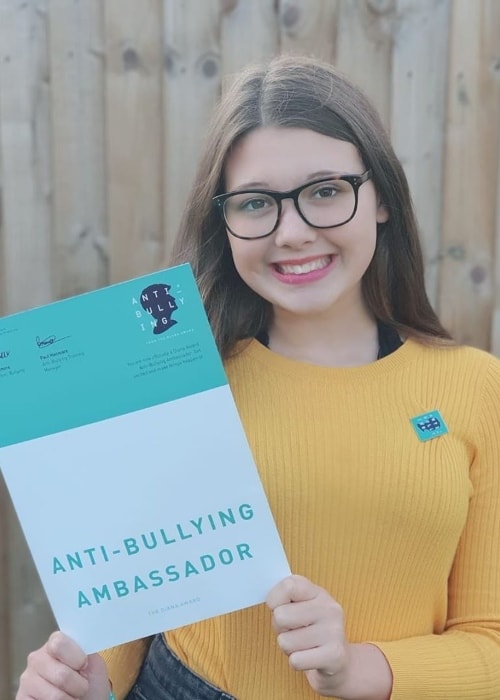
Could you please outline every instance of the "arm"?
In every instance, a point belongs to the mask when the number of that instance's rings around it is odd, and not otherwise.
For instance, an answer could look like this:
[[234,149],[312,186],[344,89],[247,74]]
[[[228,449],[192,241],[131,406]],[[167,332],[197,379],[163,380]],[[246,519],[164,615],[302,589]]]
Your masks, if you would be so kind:
[[390,662],[394,675],[393,700],[409,700],[416,697],[422,700],[497,700],[500,696],[500,361],[492,360],[481,394],[475,427],[474,457],[470,470],[472,490],[466,526],[462,535],[449,579],[447,624],[444,634],[412,638],[391,642],[375,642]]
[[[371,640],[367,644],[351,645],[345,641],[341,610],[325,591],[318,595],[323,601],[321,614],[310,611],[299,620],[292,606],[310,604],[314,596],[312,591],[287,595],[281,584],[271,592],[268,602],[273,612],[273,622],[278,635],[278,644],[289,657],[292,667],[305,671],[312,688],[324,696],[336,695],[344,700],[372,698],[398,700],[496,700],[500,697],[500,363],[492,358],[486,376],[477,393],[472,396],[474,422],[466,439],[473,453],[470,469],[471,494],[466,524],[456,551],[448,582],[448,601],[447,618],[444,632],[389,641]],[[392,691],[388,674],[392,673]]]

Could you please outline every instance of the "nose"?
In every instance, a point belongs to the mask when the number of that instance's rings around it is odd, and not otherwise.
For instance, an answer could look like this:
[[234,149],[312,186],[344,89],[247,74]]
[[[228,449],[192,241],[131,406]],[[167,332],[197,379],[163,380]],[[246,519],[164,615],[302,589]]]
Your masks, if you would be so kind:
[[316,240],[319,231],[306,223],[301,217],[296,208],[294,201],[290,198],[282,201],[282,208],[279,223],[274,234],[274,242],[277,247],[285,247],[300,248]]

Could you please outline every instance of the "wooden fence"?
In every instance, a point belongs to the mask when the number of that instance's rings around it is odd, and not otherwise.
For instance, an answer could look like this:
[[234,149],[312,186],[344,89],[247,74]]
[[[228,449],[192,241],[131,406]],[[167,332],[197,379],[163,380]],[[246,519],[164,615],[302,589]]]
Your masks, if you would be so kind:
[[[5,314],[98,287],[151,270],[161,265],[170,247],[196,163],[207,120],[227,78],[248,61],[263,60],[279,52],[311,53],[335,64],[366,90],[381,112],[409,178],[421,224],[429,293],[443,320],[460,340],[500,353],[500,0],[0,0],[0,313]],[[28,651],[41,643],[54,625],[4,488],[0,488],[0,700],[11,699]]]

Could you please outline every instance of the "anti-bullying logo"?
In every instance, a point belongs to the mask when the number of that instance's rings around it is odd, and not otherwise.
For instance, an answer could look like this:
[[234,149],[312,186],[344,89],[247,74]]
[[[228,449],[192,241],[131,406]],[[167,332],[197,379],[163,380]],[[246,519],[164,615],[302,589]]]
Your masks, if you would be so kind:
[[[148,286],[140,293],[140,303],[144,311],[152,317],[151,325],[155,335],[161,334],[167,331],[178,322],[173,317],[174,312],[178,309],[178,305],[174,296],[170,294],[171,286],[164,283],[157,283]],[[140,312],[135,313],[140,315]]]

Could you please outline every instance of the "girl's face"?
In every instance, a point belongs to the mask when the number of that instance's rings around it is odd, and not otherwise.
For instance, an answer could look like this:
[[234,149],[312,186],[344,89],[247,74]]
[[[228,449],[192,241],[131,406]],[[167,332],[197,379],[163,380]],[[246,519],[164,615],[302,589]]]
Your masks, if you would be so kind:
[[[267,238],[247,240],[237,238],[227,232],[236,269],[246,284],[273,306],[275,314],[286,312],[296,315],[333,315],[344,309],[350,313],[358,309],[365,314],[361,291],[361,280],[371,261],[376,245],[377,223],[387,221],[387,211],[379,204],[373,183],[369,180],[359,187],[357,212],[352,220],[335,228],[319,229],[308,225],[300,216],[290,198],[283,201],[281,218],[277,229]],[[250,189],[291,190],[311,181],[336,175],[354,174],[361,175],[366,169],[355,146],[307,129],[267,127],[253,130],[237,144],[228,158],[224,174],[226,191]],[[252,208],[262,206],[260,201],[243,205]],[[314,197],[329,196],[329,190],[318,192]]]

